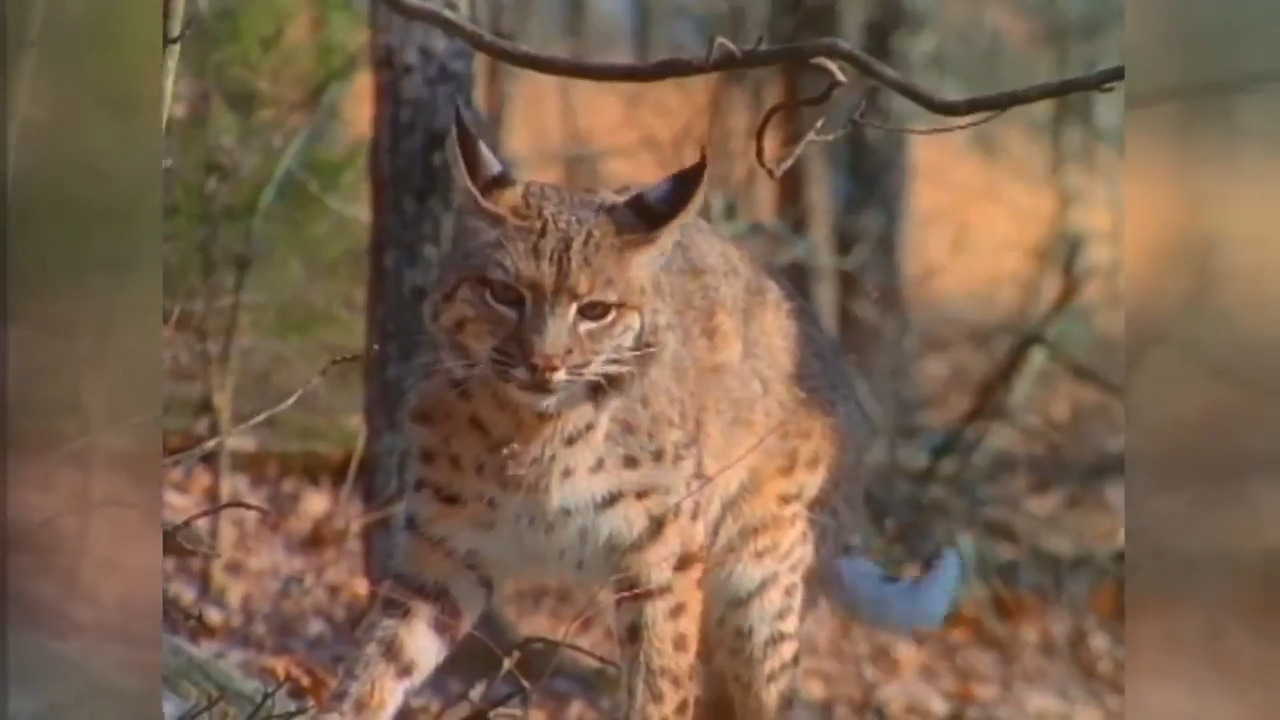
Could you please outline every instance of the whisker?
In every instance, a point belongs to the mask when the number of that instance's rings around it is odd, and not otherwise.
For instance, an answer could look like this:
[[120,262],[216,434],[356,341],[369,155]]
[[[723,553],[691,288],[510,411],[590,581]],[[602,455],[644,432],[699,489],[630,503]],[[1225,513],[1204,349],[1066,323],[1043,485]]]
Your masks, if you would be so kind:
[[604,360],[627,359],[647,355],[657,351],[660,346],[656,345],[643,346],[644,347],[611,352],[601,357]]
[[583,376],[596,375],[594,376],[615,375],[622,374],[633,375],[638,372],[638,368],[630,365],[614,364],[598,364],[585,369],[576,373]]
[[490,357],[491,361],[505,363],[510,365],[514,365],[518,363],[517,357],[508,351],[499,349],[495,349],[490,352]]

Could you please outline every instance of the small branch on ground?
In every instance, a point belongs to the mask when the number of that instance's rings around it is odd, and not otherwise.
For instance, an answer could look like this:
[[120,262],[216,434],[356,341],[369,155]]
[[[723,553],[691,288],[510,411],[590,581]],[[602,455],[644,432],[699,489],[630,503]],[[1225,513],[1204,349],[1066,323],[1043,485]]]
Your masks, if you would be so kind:
[[[551,677],[556,671],[561,654],[567,652],[581,657],[590,661],[604,672],[616,673],[620,670],[616,663],[590,650],[563,639],[559,639],[537,636],[529,636],[522,639],[508,652],[501,655],[501,666],[495,674],[477,685],[481,695],[509,673],[516,678],[518,686],[487,702],[479,703],[471,697],[475,693],[470,693],[444,708],[446,712],[459,706],[464,702],[472,702],[476,706],[460,720],[484,720],[517,701],[531,701],[538,691],[542,682]],[[536,683],[531,685],[526,676],[537,677]]]
[[1124,391],[1122,383],[1117,381],[1075,357],[1057,343],[1041,335],[1034,338],[1035,342],[1047,351],[1051,360],[1062,368],[1075,379],[1090,385],[1109,395],[1120,397]]
[[963,440],[975,429],[981,431],[991,423],[996,409],[1007,395],[1009,388],[1033,349],[1040,345],[1049,328],[1075,300],[1081,290],[1081,280],[1078,268],[1080,245],[1074,244],[1068,247],[1060,267],[1060,283],[1057,292],[1046,309],[1028,331],[1022,334],[978,385],[966,410],[930,453],[927,465],[917,476],[917,482],[926,483],[934,478],[942,462],[960,450]]
[[242,509],[268,516],[269,510],[261,506],[242,501],[229,501],[200,511],[172,525],[162,525],[162,556],[167,557],[175,557],[212,556],[216,554],[212,549],[209,542],[193,527],[195,522],[231,509]]

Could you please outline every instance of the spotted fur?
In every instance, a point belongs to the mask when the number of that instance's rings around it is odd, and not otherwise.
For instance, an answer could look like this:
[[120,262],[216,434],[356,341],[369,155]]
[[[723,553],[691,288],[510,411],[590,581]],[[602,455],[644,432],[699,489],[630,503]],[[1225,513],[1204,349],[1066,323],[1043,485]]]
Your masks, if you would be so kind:
[[856,451],[866,426],[838,348],[788,290],[744,252],[696,217],[706,169],[705,158],[645,189],[621,194],[571,192],[553,185],[516,181],[459,116],[451,153],[460,194],[456,232],[441,258],[439,278],[424,311],[436,341],[427,379],[413,391],[408,428],[413,449],[398,569],[408,599],[373,622],[367,645],[348,667],[331,700],[331,717],[388,720],[492,601],[496,583],[532,576],[606,588],[614,599],[627,720],[682,720],[702,716],[766,720],[784,717],[794,697],[803,611],[819,590],[864,619],[905,627],[938,623],[955,591],[957,566],[951,553],[921,580],[895,581],[851,554],[849,539],[864,531]]

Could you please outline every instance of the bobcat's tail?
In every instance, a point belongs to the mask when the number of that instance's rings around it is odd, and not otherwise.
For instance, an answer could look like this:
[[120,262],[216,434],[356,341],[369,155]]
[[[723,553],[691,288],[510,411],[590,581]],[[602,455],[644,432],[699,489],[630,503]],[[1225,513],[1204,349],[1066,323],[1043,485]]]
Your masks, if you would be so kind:
[[831,572],[832,599],[840,609],[854,619],[872,626],[903,633],[940,626],[950,611],[960,589],[963,573],[960,553],[955,548],[947,548],[930,560],[923,575],[911,578],[899,578],[888,575],[874,561],[861,557],[848,557],[837,560]]

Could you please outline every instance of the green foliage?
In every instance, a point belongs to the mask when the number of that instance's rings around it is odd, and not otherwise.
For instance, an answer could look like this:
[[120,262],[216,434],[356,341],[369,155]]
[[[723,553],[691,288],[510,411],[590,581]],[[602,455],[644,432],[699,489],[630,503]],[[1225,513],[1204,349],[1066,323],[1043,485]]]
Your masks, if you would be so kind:
[[[213,355],[229,323],[235,321],[233,418],[244,417],[288,394],[332,354],[359,349],[362,339],[366,227],[334,207],[363,207],[363,154],[340,119],[353,77],[363,59],[364,17],[341,0],[228,0],[212,7],[185,50],[179,78],[182,107],[170,123],[171,160],[165,245],[165,303],[185,315],[173,337],[175,356],[189,367],[169,375],[198,376],[200,334],[214,338]],[[268,425],[291,442],[300,439],[290,424],[305,414],[318,415],[317,425],[343,429],[351,423],[334,421],[360,412],[355,377],[335,377],[328,391],[300,401],[299,412],[283,414]],[[170,425],[182,425],[183,408],[197,407],[191,396],[205,391],[200,383],[170,384],[165,404]],[[238,315],[232,314],[241,267],[245,270]],[[348,430],[320,440],[346,442]]]

